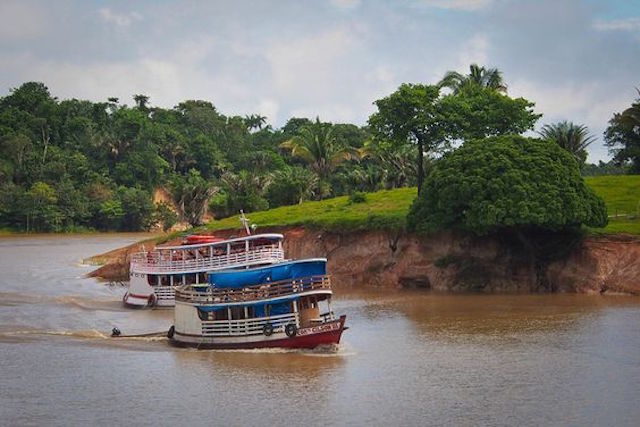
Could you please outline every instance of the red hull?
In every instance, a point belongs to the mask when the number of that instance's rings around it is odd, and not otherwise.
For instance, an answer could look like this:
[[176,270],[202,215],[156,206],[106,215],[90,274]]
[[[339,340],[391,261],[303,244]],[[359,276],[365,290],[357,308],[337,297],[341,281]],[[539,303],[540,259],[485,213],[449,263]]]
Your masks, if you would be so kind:
[[[310,333],[303,335],[298,335],[281,339],[264,341],[240,343],[193,343],[178,341],[173,338],[169,340],[171,344],[178,347],[194,347],[200,349],[245,349],[270,348],[311,349],[323,345],[339,344],[342,333],[347,329],[344,325],[347,316],[342,315],[339,321],[339,329],[326,332]],[[304,329],[299,332],[304,332]]]

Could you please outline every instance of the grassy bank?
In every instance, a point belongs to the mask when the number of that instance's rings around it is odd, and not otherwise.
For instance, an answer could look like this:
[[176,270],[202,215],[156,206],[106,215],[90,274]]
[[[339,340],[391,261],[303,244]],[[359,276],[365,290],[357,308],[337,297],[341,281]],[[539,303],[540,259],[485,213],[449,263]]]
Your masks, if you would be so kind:
[[[265,211],[252,213],[247,216],[260,227],[275,226],[294,226],[301,225],[331,230],[353,230],[382,229],[395,230],[404,228],[406,215],[416,194],[416,188],[402,188],[404,189],[386,190],[367,194],[364,202],[354,203],[346,196],[320,201],[308,202],[298,205],[281,207]],[[605,229],[593,229],[594,233],[626,233],[640,235],[640,222],[638,212],[640,200],[640,176],[602,176],[586,178],[586,182],[605,200],[610,217],[610,224]],[[206,226],[210,230],[235,229],[241,226],[237,215],[229,218],[213,221]]]
[[[285,206],[265,211],[251,213],[247,215],[251,221],[261,227],[270,226],[292,226],[301,225],[332,230],[397,229],[403,229],[409,207],[416,195],[416,188],[403,188],[392,190],[386,190],[373,193],[366,193],[366,201],[358,203],[350,201],[349,197],[345,196],[319,201],[306,202],[299,205]],[[241,226],[237,216],[210,222],[207,227],[211,230],[237,228]]]

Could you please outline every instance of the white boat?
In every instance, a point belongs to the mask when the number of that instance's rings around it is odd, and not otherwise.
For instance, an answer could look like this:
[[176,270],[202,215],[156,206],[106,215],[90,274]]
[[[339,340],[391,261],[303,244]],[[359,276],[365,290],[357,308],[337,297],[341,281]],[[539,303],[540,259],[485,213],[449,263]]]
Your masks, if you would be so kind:
[[346,316],[336,317],[331,307],[332,293],[330,279],[326,272],[326,259],[309,259],[285,262],[257,268],[218,271],[207,274],[209,283],[184,285],[177,289],[174,316],[174,325],[169,329],[168,337],[173,345],[203,349],[242,349],[272,347],[297,348],[312,348],[322,345],[338,344],[345,327]]
[[130,261],[130,278],[128,290],[123,298],[124,305],[141,307],[152,306],[173,307],[175,303],[175,287],[195,284],[206,283],[206,273],[223,269],[244,268],[267,265],[284,261],[284,253],[282,245],[283,234],[258,234],[225,240],[219,239],[212,236],[188,236],[181,246],[160,246],[151,251],[133,254]]

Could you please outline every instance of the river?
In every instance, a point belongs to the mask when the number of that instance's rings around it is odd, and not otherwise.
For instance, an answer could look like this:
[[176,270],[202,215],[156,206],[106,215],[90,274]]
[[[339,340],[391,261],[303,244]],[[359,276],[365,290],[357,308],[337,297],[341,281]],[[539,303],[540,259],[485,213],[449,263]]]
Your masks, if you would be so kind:
[[334,311],[346,314],[349,328],[336,352],[290,351],[204,351],[170,348],[165,338],[109,338],[113,326],[128,334],[167,330],[172,322],[172,310],[131,310],[123,308],[120,301],[125,289],[83,277],[92,267],[81,264],[81,259],[139,240],[141,235],[109,235],[1,237],[0,247],[0,425],[26,425],[276,425],[330,426],[335,425],[576,425],[636,426],[640,424],[640,298],[619,296],[549,295],[439,295],[422,292],[353,289],[336,291]]

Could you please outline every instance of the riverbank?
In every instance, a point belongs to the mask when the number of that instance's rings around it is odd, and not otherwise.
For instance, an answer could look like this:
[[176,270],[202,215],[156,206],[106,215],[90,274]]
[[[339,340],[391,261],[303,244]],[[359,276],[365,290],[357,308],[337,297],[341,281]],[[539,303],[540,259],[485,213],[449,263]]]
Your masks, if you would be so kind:
[[[561,292],[599,294],[640,294],[640,238],[632,236],[589,236],[564,259],[549,264],[546,273],[547,287],[543,288],[531,278],[528,261],[522,254],[491,238],[466,236],[448,232],[427,236],[418,236],[400,232],[379,230],[339,232],[298,227],[266,227],[260,232],[279,232],[285,235],[284,248],[288,258],[324,257],[328,259],[328,271],[333,276],[336,287],[369,286],[395,288],[418,288],[444,292],[504,292],[508,293]],[[90,258],[89,262],[105,264],[89,275],[112,281],[127,280],[130,255],[135,252],[151,249],[152,239]],[[224,239],[238,234],[238,230],[220,230],[212,233]],[[169,243],[180,243],[178,238]]]

